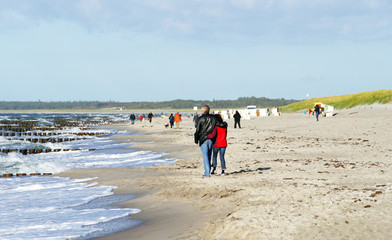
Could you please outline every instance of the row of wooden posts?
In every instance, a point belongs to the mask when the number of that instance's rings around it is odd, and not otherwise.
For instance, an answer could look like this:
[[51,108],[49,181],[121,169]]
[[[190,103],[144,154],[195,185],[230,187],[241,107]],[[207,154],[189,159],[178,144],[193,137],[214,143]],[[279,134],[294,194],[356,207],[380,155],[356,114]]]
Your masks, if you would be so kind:
[[[50,131],[63,130],[67,128],[57,127],[30,127],[30,128],[15,126],[5,125],[1,126],[0,124],[0,131],[5,131],[20,132],[39,131]],[[88,127],[84,127],[79,129],[83,130],[87,130],[92,129]]]
[[127,123],[127,120],[117,120],[117,121],[109,119],[99,120],[88,120],[84,119],[79,120],[57,119],[55,118],[51,127],[47,127],[39,126],[39,121],[11,120],[0,120],[0,130],[10,130],[15,129],[15,131],[23,131],[21,132],[36,130],[43,130],[50,131],[57,130],[69,127],[81,127],[85,128],[86,127],[102,125],[109,124],[116,124]]
[[37,126],[39,122],[36,120],[5,120],[0,120],[0,124],[3,125],[14,125],[26,127],[35,126]]
[[104,135],[108,133],[98,132],[85,132],[63,133],[50,132],[46,133],[47,132],[27,132],[23,133],[19,132],[0,132],[0,136],[49,136],[64,135],[68,134],[69,135],[88,136],[95,136]]
[[[15,175],[11,173],[5,173],[1,176],[5,178],[16,176],[17,177],[23,177],[28,175],[25,173],[16,173]],[[30,173],[29,176],[41,176],[41,175],[45,176],[52,175],[52,173]]]
[[[5,149],[1,149],[0,152],[6,154],[14,152],[18,152],[24,155],[31,154],[48,153],[52,152],[69,151],[79,151],[83,149],[43,149],[39,148],[21,149],[11,149],[3,148]],[[97,149],[88,149],[89,151],[93,151]]]
[[7,140],[12,140],[27,141],[35,143],[56,143],[72,141],[86,140],[87,138],[85,137],[83,138],[7,138]]

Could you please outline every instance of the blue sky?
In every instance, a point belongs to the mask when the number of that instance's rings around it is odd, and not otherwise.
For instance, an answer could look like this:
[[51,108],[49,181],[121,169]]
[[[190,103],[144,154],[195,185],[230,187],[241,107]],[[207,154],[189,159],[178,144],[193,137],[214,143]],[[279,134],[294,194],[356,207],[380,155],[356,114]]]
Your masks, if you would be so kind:
[[392,75],[391,61],[392,51],[392,0],[186,0],[0,0],[0,75],[1,89],[0,100],[13,101],[72,101],[76,100],[125,101],[160,101],[178,99],[210,100],[215,99],[233,99],[250,96],[274,98],[305,99],[307,93],[312,97],[341,95],[381,89],[391,89]]

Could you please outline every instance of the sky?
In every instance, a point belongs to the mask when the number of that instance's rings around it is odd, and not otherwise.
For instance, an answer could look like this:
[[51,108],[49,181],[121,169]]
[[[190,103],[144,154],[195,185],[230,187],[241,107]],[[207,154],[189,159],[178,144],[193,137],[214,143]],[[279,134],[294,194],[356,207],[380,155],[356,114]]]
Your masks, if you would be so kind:
[[392,81],[392,0],[386,0],[64,0],[0,0],[0,82],[1,86],[0,101],[162,101],[178,99],[209,100],[236,99],[240,97],[258,97],[296,99],[343,95],[382,89],[391,89]]

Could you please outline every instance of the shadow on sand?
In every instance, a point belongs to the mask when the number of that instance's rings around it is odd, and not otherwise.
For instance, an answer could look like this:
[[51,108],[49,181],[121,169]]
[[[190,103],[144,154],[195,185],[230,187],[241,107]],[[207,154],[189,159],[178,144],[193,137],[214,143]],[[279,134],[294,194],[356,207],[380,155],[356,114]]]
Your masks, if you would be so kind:
[[272,169],[269,167],[265,167],[267,168],[258,168],[254,170],[242,170],[229,173],[227,173],[228,175],[235,174],[247,173],[252,172],[259,172],[268,170]]

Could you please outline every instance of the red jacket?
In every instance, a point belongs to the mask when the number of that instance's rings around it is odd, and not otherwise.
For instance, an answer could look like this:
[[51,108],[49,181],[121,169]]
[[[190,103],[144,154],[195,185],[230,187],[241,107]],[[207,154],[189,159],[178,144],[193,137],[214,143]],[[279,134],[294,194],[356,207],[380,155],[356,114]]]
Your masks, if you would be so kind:
[[213,146],[214,148],[227,147],[227,127],[222,127],[216,126],[214,130],[211,134],[208,135],[207,139],[211,139],[215,138],[215,142]]
[[213,146],[214,148],[227,147],[227,128],[223,128],[218,126],[216,126],[217,132],[216,140],[214,145]]
[[174,118],[174,122],[178,122],[182,121],[180,114],[176,113]]

